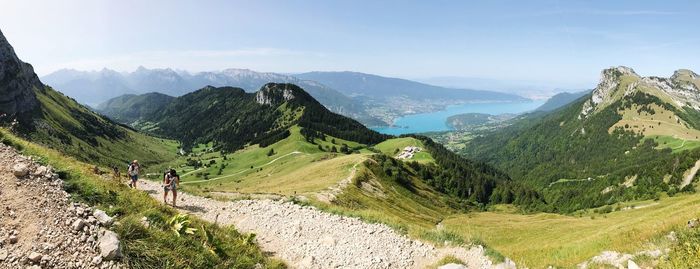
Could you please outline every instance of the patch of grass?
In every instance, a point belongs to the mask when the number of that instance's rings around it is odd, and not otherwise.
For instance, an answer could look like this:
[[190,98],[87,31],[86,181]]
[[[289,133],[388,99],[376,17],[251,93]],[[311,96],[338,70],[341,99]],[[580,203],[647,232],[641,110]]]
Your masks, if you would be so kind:
[[483,241],[479,238],[472,238],[470,242],[474,245],[479,245],[483,247],[484,247],[484,253],[488,258],[489,256],[490,260],[496,263],[501,263],[505,261],[505,256],[504,256],[499,252],[489,246]]
[[371,161],[365,161],[359,168],[355,178],[363,178],[361,186],[349,184],[342,194],[338,195],[335,201],[331,205],[311,199],[312,205],[322,210],[336,214],[348,216],[357,217],[366,221],[386,224],[398,231],[419,239],[426,231],[434,230],[436,224],[446,217],[458,211],[449,206],[453,201],[434,190],[417,178],[410,177],[412,191],[406,188],[394,180],[381,177],[374,173],[372,167],[376,164]]
[[465,262],[451,255],[448,255],[439,260],[435,265],[428,267],[430,269],[436,269],[441,266],[448,264],[460,264],[464,265],[466,263]]
[[435,242],[441,245],[457,245],[457,246],[466,244],[464,238],[460,235],[450,231],[442,230],[425,230],[420,236],[421,239],[432,242]]
[[[165,223],[178,213],[171,208],[164,206],[153,199],[145,192],[132,190],[117,181],[103,179],[91,173],[92,165],[80,162],[57,151],[40,146],[17,137],[2,128],[0,135],[5,143],[22,148],[22,154],[35,156],[59,170],[65,183],[65,189],[72,194],[73,199],[104,209],[111,214],[119,213],[118,223],[113,230],[119,234],[124,256],[123,261],[129,268],[254,268],[259,264],[266,268],[284,268],[284,264],[266,257],[259,248],[244,235],[229,227],[221,227],[201,220],[195,217],[190,217],[190,227],[197,228],[197,233],[176,236]],[[144,215],[152,224],[148,229],[139,222]]]
[[572,267],[606,250],[632,253],[646,247],[649,242],[683,224],[689,219],[697,216],[697,206],[700,202],[700,195],[691,194],[660,198],[659,202],[645,201],[624,204],[620,206],[629,207],[634,204],[644,204],[633,209],[610,212],[597,218],[594,213],[581,213],[578,217],[544,213],[526,215],[498,212],[483,212],[454,215],[446,218],[442,223],[447,230],[468,239],[478,239],[496,251],[513,260],[519,265],[534,268],[542,268],[552,265],[558,267]]
[[665,148],[670,148],[674,153],[683,151],[690,150],[700,147],[700,140],[696,140],[680,139],[669,136],[656,135],[654,136],[649,136],[648,139],[651,139],[658,143],[660,149]]
[[419,147],[423,150],[420,152],[415,154],[409,161],[416,161],[422,163],[433,163],[434,161],[433,157],[427,152],[425,147],[421,141],[417,139],[410,137],[404,137],[398,138],[389,139],[374,146],[374,148],[387,155],[394,157],[399,154],[396,152],[402,152],[405,148],[409,146],[414,146]]
[[693,229],[682,228],[677,234],[678,242],[671,247],[671,251],[667,259],[662,260],[658,267],[659,268],[700,268],[700,229],[697,228]]

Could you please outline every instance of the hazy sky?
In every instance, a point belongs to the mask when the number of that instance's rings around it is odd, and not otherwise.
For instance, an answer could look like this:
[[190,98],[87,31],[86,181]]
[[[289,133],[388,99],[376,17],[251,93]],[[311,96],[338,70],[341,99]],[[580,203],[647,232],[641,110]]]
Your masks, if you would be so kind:
[[643,75],[669,76],[677,68],[700,69],[700,1],[403,1],[358,0],[298,1],[289,0],[271,1],[68,1],[0,0],[0,27],[23,60],[32,63],[39,74],[43,75],[61,68],[134,70],[139,64],[150,68],[169,67],[194,71],[247,68],[259,71],[284,72],[347,70],[410,78],[453,76],[556,82],[565,87],[596,84],[600,69],[616,65],[629,65]]

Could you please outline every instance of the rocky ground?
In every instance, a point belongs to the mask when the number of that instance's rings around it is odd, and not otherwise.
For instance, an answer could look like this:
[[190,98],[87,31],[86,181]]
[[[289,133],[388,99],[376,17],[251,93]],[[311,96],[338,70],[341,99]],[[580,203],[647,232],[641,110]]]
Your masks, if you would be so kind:
[[[356,218],[344,217],[323,212],[313,207],[303,206],[288,202],[265,199],[257,200],[243,200],[226,202],[180,193],[178,197],[178,205],[181,210],[197,215],[206,220],[224,225],[233,225],[241,231],[255,233],[257,242],[263,250],[280,258],[295,268],[422,268],[434,264],[445,255],[452,255],[466,262],[468,268],[513,268],[513,263],[494,265],[484,254],[484,249],[477,245],[469,249],[459,248],[437,248],[429,244],[414,240],[397,233],[386,225],[366,223]],[[156,199],[162,201],[162,187],[156,182],[145,181],[138,186],[147,191]]]
[[63,190],[62,181],[51,168],[37,164],[32,160],[17,153],[13,148],[0,143],[0,268],[122,268],[123,266],[113,260],[119,257],[119,244],[116,234],[104,228],[111,225],[112,219],[101,211],[92,209],[84,205],[71,202],[70,195]]

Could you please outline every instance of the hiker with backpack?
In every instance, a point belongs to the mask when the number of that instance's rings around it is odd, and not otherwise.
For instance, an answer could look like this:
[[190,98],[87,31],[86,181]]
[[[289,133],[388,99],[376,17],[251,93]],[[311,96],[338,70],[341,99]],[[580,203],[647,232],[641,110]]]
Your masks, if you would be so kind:
[[129,187],[134,188],[136,188],[136,183],[137,183],[140,170],[140,166],[137,160],[134,160],[129,166],[127,171],[130,178]]
[[168,192],[172,192],[173,199],[172,202],[173,207],[178,207],[176,206],[177,192],[177,187],[179,187],[179,183],[180,179],[178,174],[177,173],[174,169],[170,169],[169,171],[164,174],[163,184],[164,192],[164,203],[167,204],[167,200]]

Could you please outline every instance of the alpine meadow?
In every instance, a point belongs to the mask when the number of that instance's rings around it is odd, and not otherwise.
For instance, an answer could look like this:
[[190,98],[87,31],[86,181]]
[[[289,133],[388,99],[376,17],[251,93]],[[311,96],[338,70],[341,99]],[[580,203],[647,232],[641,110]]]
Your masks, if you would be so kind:
[[147,1],[0,1],[0,116],[0,268],[137,268],[371,268],[504,269],[527,268],[700,268],[700,109],[699,40],[690,35],[699,23],[700,2],[679,0],[667,2],[540,1],[408,2],[344,1]]

